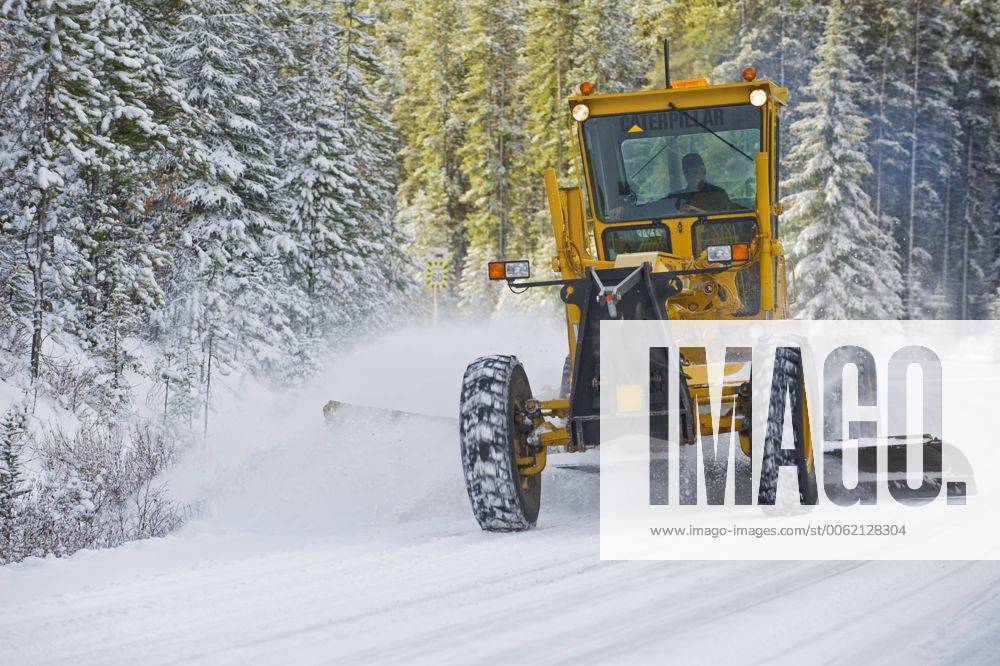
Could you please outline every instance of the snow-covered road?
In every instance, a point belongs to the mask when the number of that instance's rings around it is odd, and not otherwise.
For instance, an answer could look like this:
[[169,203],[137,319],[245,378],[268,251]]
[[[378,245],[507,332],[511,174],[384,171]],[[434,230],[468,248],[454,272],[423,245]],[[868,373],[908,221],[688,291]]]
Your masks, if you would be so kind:
[[996,663],[1000,655],[1000,568],[992,563],[801,562],[795,563],[599,562],[594,516],[551,516],[539,530],[519,535],[484,535],[471,520],[417,522],[400,527],[309,538],[199,533],[10,570],[0,573],[0,644],[3,664],[94,663],[513,663],[535,658],[543,663],[587,659],[606,663],[635,657],[668,658],[670,663],[709,663],[738,657],[741,663],[798,662]]
[[[1000,659],[1000,563],[930,562],[601,562],[598,557],[597,474],[559,468],[547,471],[539,529],[519,534],[483,534],[469,514],[459,470],[454,422],[446,418],[398,416],[377,422],[369,410],[347,410],[331,432],[318,423],[318,396],[298,396],[290,403],[243,410],[211,445],[176,472],[175,491],[207,498],[207,516],[173,536],[58,560],[34,560],[0,569],[0,663],[145,664],[190,663],[512,663],[537,662],[778,663],[850,662],[997,663]],[[330,397],[448,416],[466,357],[497,341],[451,331],[451,349],[439,358],[419,346],[439,342],[441,334],[384,341],[345,360],[327,381]],[[558,377],[557,336],[517,349],[538,386],[545,374]],[[356,380],[366,367],[374,376],[389,366],[402,377],[420,374],[420,392],[398,380],[380,387]]]

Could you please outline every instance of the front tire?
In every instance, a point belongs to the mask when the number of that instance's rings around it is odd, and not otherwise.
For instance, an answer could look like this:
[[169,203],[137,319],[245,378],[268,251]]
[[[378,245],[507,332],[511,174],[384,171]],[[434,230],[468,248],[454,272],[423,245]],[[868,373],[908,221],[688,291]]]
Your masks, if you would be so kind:
[[[815,465],[812,458],[815,452],[811,451],[807,453],[804,449],[807,438],[812,438],[808,426],[808,406],[800,349],[793,347],[779,347],[776,351],[771,388],[769,411],[761,470],[762,478],[759,494],[759,504],[773,506],[778,498],[778,467],[795,465],[798,479],[799,501],[797,505],[811,506],[817,504],[818,492]],[[796,444],[794,450],[780,449],[784,424],[784,409],[786,390],[792,419],[791,427]]]
[[525,404],[531,397],[530,385],[520,361],[514,356],[495,355],[479,358],[469,365],[463,378],[460,408],[460,440],[462,464],[472,511],[482,529],[488,531],[523,531],[535,525],[540,507],[541,475],[520,476],[517,464],[518,451],[527,456],[527,439],[530,429],[523,416]]

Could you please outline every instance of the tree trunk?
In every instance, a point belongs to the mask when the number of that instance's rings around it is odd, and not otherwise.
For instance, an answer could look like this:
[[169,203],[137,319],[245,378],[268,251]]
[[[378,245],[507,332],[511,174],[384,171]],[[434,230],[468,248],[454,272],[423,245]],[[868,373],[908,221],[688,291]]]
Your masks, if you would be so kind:
[[31,377],[34,382],[39,376],[43,334],[44,285],[43,274],[43,266],[45,258],[45,231],[48,203],[48,197],[47,192],[43,191],[36,214],[35,244],[32,265],[33,286],[34,290],[33,309],[33,329],[30,364],[31,368]]
[[[558,120],[561,107],[562,92],[563,84],[563,50],[561,44],[556,44],[555,49],[555,73],[556,77],[555,82],[555,98],[553,106],[554,117]],[[563,143],[560,137],[556,142],[556,165],[557,173],[566,173],[563,169]],[[564,16],[562,11],[557,8],[557,34],[561,36],[564,32],[563,20]]]
[[[502,260],[506,260],[507,211],[506,198],[506,192],[507,172],[505,160],[505,128],[502,121],[497,121],[499,163],[504,172],[499,184],[500,217],[499,240],[499,255]],[[501,119],[506,116],[506,107],[505,82],[500,87],[499,112]]]
[[882,214],[883,188],[883,169],[884,163],[883,144],[885,129],[885,101],[888,70],[888,38],[889,30],[886,26],[884,36],[882,52],[879,91],[879,108],[877,120],[878,124],[876,139],[875,180],[875,187],[874,208],[877,222],[881,224]]
[[[45,298],[44,287],[44,264],[46,252],[46,225],[48,213],[49,198],[48,187],[52,186],[48,183],[46,188],[42,190],[35,217],[35,242],[33,262],[29,259],[32,269],[34,295],[32,319],[33,332],[30,359],[31,378],[33,383],[39,377],[43,338],[43,314]],[[56,74],[54,70],[50,68],[47,75],[43,117],[43,134],[47,145],[52,140],[51,125],[51,104],[53,93],[53,79]]]
[[960,318],[963,320],[967,319],[968,271],[969,239],[969,226],[965,223],[963,237],[963,259],[960,314]]
[[209,414],[211,390],[212,366],[213,352],[213,334],[209,334],[207,345],[207,360],[206,381],[203,428],[203,435],[207,436],[209,418]]
[[916,205],[917,155],[919,146],[917,133],[918,125],[919,75],[920,66],[919,59],[920,0],[916,0],[915,8],[913,52],[914,65],[913,74],[911,138],[910,159],[909,194],[907,245],[905,290],[906,294],[906,318],[913,318],[913,263]]
[[967,134],[967,140],[965,166],[965,185],[963,219],[963,264],[961,286],[961,302],[960,307],[961,319],[967,319],[968,281],[969,230],[972,223],[972,202],[973,192],[972,183],[973,177],[972,168],[974,152],[972,134],[970,130]]
[[779,2],[779,14],[780,18],[779,27],[778,55],[779,65],[779,76],[778,85],[785,85],[785,47],[786,15],[784,1]]
[[346,15],[345,56],[343,102],[343,117],[345,128],[347,127],[349,118],[350,82],[350,75],[352,47],[352,39],[351,30],[353,19],[354,4],[353,0],[348,0],[344,4]]
[[[945,207],[943,217],[942,215],[943,229],[942,258],[941,277],[941,307],[946,311],[952,310],[947,301],[948,291],[948,277],[950,269],[949,262],[949,249],[950,239],[952,178],[950,170],[946,177],[946,185],[944,203]],[[939,316],[945,313],[938,313]]]

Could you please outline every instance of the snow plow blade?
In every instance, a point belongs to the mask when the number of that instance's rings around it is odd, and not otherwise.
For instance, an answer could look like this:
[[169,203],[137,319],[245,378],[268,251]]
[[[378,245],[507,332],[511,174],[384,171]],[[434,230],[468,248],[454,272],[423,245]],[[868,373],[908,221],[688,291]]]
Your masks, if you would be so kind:
[[335,400],[329,400],[323,407],[323,415],[328,425],[334,424],[337,416],[347,410],[355,410],[367,412],[378,412],[382,417],[395,418],[418,418],[436,420],[457,423],[457,417],[451,417],[428,413],[402,410]]
[[[848,469],[857,468],[857,486],[875,487],[885,479],[890,489],[904,489],[907,485],[907,472],[898,468],[907,459],[907,446],[919,447],[924,470],[920,491],[912,494],[913,499],[936,497],[942,489],[942,484],[949,500],[976,494],[975,480],[971,465],[961,450],[930,434],[919,436],[892,436],[884,438],[869,438],[849,440],[828,440],[824,448],[824,464],[827,495],[833,499],[844,494],[837,483],[830,483],[831,479],[844,481]],[[849,450],[854,450],[847,462],[845,467],[845,453]],[[879,449],[885,450],[884,458]]]

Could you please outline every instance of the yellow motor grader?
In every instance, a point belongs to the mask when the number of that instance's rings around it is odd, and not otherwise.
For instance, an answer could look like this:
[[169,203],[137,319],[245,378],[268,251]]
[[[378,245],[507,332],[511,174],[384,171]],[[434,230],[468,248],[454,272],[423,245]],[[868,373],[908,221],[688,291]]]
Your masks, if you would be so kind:
[[[524,370],[516,356],[498,355],[479,358],[469,365],[463,379],[460,412],[460,436],[463,467],[473,512],[484,531],[518,531],[534,526],[539,511],[542,475],[551,446],[579,452],[599,445],[599,322],[616,319],[687,320],[786,318],[786,265],[779,233],[778,168],[779,113],[787,100],[787,89],[757,77],[748,67],[739,83],[710,84],[706,79],[670,80],[665,48],[666,88],[601,95],[587,82],[567,102],[572,140],[578,148],[583,183],[560,188],[553,168],[543,173],[557,252],[551,264],[559,279],[532,281],[528,261],[499,261],[488,264],[489,279],[504,281],[513,289],[557,286],[565,308],[569,351],[561,394],[544,399],[533,396]],[[698,435],[712,432],[706,361],[693,355],[681,358],[679,400],[667,401],[667,354],[650,360],[650,411],[678,403],[681,443],[693,443]],[[798,449],[775,453],[787,459],[771,464],[796,465],[803,503],[814,503],[816,490],[806,402],[801,379],[801,359],[788,358],[789,392]],[[720,432],[738,432],[743,453],[750,455],[750,380],[737,364],[726,364]]]

